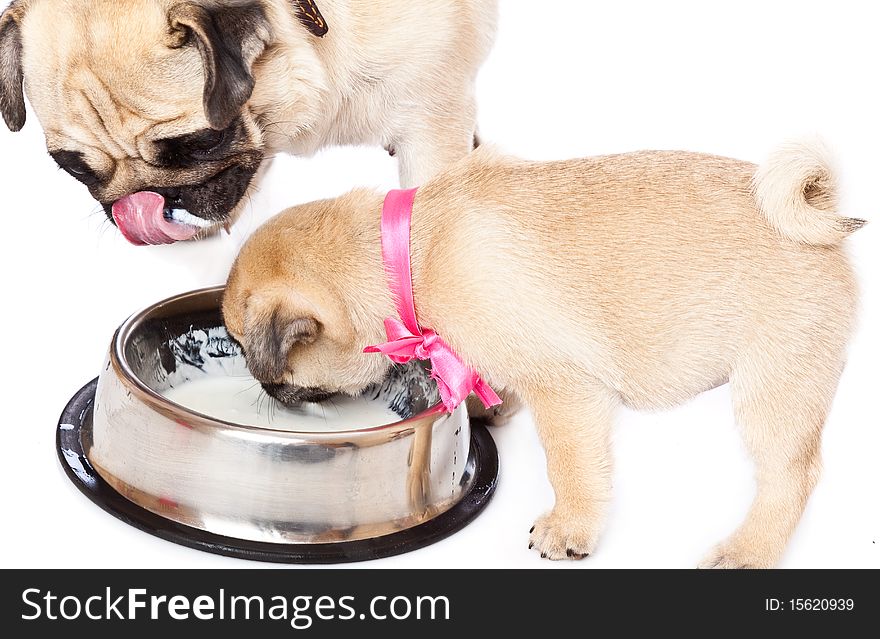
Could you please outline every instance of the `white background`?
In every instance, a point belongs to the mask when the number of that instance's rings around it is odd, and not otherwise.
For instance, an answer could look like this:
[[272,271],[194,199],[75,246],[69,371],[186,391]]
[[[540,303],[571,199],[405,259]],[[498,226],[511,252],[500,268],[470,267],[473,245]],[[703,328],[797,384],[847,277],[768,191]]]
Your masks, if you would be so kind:
[[[478,81],[481,138],[528,159],[552,159],[649,148],[695,149],[759,162],[774,145],[793,136],[821,133],[837,154],[842,184],[842,213],[874,220],[849,243],[863,290],[861,321],[824,436],[825,471],[782,563],[783,567],[880,567],[878,366],[880,310],[880,201],[878,197],[880,130],[878,8],[869,2],[595,2],[502,0],[498,42]],[[108,223],[82,186],[60,171],[45,152],[40,126],[31,112],[23,133],[0,132],[2,311],[4,411],[0,566],[192,567],[250,567],[258,564],[210,555],[164,542],[120,523],[87,500],[69,483],[56,458],[54,443],[57,418],[70,396],[97,373],[114,329],[130,313],[173,293],[221,282],[242,238],[261,220],[290,204],[338,194],[356,185],[396,187],[396,164],[379,149],[330,149],[311,159],[277,158],[232,236],[195,244],[148,248],[129,246]],[[733,424],[727,388],[721,387],[673,411],[657,414],[622,413],[615,434],[615,485],[611,516],[597,553],[586,561],[550,563],[527,549],[527,532],[534,518],[553,504],[541,449],[527,414],[494,431],[503,467],[495,500],[471,526],[428,549],[362,565],[388,567],[691,567],[742,520],[752,495],[751,466]]]

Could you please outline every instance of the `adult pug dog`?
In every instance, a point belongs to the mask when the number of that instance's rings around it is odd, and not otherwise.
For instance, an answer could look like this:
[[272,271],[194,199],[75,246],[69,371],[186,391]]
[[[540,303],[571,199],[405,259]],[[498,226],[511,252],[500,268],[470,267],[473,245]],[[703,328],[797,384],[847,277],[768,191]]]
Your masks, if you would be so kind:
[[[820,433],[840,376],[856,303],[856,285],[841,241],[864,222],[836,215],[835,180],[820,146],[795,145],[782,148],[762,167],[731,159],[682,152],[647,152],[552,163],[532,163],[503,158],[480,148],[418,190],[412,214],[411,249],[414,299],[420,325],[434,330],[495,389],[513,389],[533,410],[556,499],[554,510],[536,521],[529,545],[551,559],[582,558],[595,550],[611,489],[610,433],[613,417],[620,404],[641,409],[669,408],[727,380],[730,384],[735,416],[756,465],[757,495],[743,524],[702,562],[706,567],[768,567],[777,563],[819,475]],[[382,320],[396,313],[383,266],[380,241],[382,194],[361,190],[339,198],[289,209],[259,229],[243,247],[230,275],[222,309],[229,331],[243,346],[251,371],[277,399],[295,400],[333,391],[355,393],[386,375],[390,363],[383,356],[363,354],[364,347],[386,341]]]
[[137,244],[164,243],[201,236],[229,223],[264,157],[280,151],[307,155],[328,144],[380,144],[397,153],[402,186],[417,185],[473,148],[475,128],[474,79],[493,41],[497,0],[28,0],[14,0],[0,18],[0,110],[10,130],[17,131],[25,124],[25,92],[44,128],[48,150],[61,167],[85,185],[128,239]]

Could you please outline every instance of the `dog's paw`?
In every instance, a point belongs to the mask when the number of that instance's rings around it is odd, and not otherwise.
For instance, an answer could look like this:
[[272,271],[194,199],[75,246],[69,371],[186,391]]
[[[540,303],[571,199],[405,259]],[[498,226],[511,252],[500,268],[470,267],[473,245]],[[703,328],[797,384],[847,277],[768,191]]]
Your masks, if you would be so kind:
[[732,540],[723,543],[714,548],[697,566],[701,569],[753,569],[772,568],[776,561],[773,557],[750,544]]
[[582,559],[593,553],[597,544],[599,533],[599,528],[594,517],[559,512],[555,510],[538,519],[530,531],[529,549],[533,549],[540,553],[542,558],[547,558],[552,560],[573,559]]

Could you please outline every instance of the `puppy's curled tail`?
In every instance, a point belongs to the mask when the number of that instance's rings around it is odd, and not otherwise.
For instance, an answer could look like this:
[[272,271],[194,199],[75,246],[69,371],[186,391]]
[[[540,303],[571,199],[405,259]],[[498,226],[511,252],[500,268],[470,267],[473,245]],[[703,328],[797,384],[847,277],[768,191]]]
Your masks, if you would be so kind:
[[806,244],[828,246],[836,244],[865,224],[865,220],[840,216],[836,213],[838,199],[836,178],[832,170],[828,149],[818,140],[807,143],[803,142],[789,143],[775,150],[764,164],[756,172],[752,185],[759,208],[771,224],[784,236],[792,240]]

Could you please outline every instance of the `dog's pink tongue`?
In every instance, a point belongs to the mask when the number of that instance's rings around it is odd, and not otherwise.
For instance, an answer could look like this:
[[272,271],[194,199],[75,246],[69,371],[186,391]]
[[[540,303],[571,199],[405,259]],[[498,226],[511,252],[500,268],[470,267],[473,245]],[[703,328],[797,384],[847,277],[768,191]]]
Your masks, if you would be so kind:
[[196,227],[167,220],[164,215],[165,203],[164,197],[154,192],[138,192],[119,199],[112,205],[112,216],[123,236],[131,243],[137,245],[148,245],[169,244],[178,241],[191,239],[199,231]]

